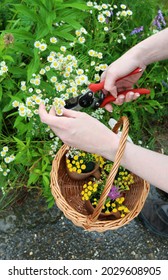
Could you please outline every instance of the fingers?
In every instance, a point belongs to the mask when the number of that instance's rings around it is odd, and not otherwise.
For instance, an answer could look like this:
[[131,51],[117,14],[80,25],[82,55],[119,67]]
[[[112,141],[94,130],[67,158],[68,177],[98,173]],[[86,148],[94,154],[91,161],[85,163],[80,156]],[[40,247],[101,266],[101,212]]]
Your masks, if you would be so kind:
[[46,110],[45,105],[41,103],[39,106],[39,115],[42,122],[48,125],[53,128],[59,128],[63,127],[63,126],[66,122],[67,118],[75,118],[80,117],[82,113],[72,110],[69,109],[63,108],[63,115],[61,116],[56,116],[55,108],[53,107],[50,109],[49,114]]
[[109,103],[105,105],[105,108],[108,112],[112,112],[113,110],[113,108],[111,104]]
[[63,116],[71,118],[75,118],[80,116],[81,114],[82,113],[77,111],[64,108],[63,109]]
[[58,127],[59,125],[59,117],[55,116],[55,112],[54,108],[52,108],[50,109],[50,113],[47,112],[45,108],[45,105],[41,103],[39,106],[39,114],[41,121],[42,122],[50,126],[55,126],[57,124]]
[[141,94],[137,92],[135,93],[134,94],[133,100],[136,100],[140,95]]
[[54,107],[53,105],[49,112],[50,115],[56,116],[56,112]]
[[117,105],[121,105],[125,102],[130,102],[137,99],[140,95],[138,92],[135,93],[131,91],[129,92],[124,96],[123,94],[121,94],[119,95],[113,103]]
[[127,93],[125,97],[125,102],[129,102],[133,100],[134,96],[134,92],[131,92],[131,91]]

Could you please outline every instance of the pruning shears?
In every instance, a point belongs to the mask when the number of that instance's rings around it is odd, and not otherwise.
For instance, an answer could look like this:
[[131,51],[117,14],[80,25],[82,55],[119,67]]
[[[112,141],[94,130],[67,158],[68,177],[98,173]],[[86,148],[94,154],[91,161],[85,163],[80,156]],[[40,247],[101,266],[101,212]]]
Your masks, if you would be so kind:
[[[104,81],[103,81],[99,83],[93,83],[88,86],[88,90],[84,93],[81,94],[76,97],[73,97],[69,99],[65,100],[65,108],[70,109],[81,110],[82,108],[86,108],[91,107],[95,109],[100,108],[102,108],[107,104],[116,100],[116,98],[110,94],[106,95],[104,94],[102,90],[104,89]],[[118,92],[118,95],[125,95],[130,91],[134,92],[138,92],[141,95],[150,93],[150,90],[149,90],[145,88],[136,88],[132,89],[128,89],[123,91]],[[142,68],[138,68],[133,71],[127,75],[123,77],[118,79],[116,82],[128,77],[139,73],[142,72]]]

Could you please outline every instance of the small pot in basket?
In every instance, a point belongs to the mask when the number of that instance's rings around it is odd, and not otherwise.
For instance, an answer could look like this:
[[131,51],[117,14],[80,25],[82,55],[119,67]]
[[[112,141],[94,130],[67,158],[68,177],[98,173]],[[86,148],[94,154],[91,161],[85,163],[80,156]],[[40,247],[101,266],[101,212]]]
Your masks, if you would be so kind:
[[[121,214],[118,210],[117,212],[113,212],[107,213],[101,212],[99,216],[100,219],[107,218],[107,217],[111,217],[111,219],[117,219],[121,218]],[[89,201],[88,199],[85,203],[86,208],[90,214],[94,214],[93,213],[95,209],[91,203],[90,199]]]
[[67,173],[70,178],[76,180],[84,180],[90,177],[91,176],[96,177],[94,178],[99,179],[100,177],[100,173],[99,166],[98,164],[94,164],[93,170],[89,172],[79,173],[72,171],[71,173],[67,167],[66,165],[66,167]]

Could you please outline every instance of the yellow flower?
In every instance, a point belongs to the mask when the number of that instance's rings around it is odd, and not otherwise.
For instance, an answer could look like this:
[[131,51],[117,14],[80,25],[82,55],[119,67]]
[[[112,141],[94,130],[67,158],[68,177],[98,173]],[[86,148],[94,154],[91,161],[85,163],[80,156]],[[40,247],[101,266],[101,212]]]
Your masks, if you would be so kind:
[[122,212],[121,217],[125,217],[125,214],[123,213]]
[[126,207],[125,206],[124,211],[125,213],[129,213],[130,212],[128,208]]
[[78,156],[76,154],[74,157],[75,160],[78,160]]
[[115,208],[111,211],[115,213],[118,211],[117,208]]
[[106,205],[106,207],[110,207],[110,202],[107,202]]
[[72,164],[71,163],[67,163],[69,164],[67,165],[68,169],[72,168]]
[[79,169],[77,171],[78,174],[82,173],[82,171],[83,170]]
[[118,209],[120,211],[124,210],[124,206],[119,206]]
[[81,169],[84,170],[86,169],[86,165],[84,163],[82,166],[81,164]]

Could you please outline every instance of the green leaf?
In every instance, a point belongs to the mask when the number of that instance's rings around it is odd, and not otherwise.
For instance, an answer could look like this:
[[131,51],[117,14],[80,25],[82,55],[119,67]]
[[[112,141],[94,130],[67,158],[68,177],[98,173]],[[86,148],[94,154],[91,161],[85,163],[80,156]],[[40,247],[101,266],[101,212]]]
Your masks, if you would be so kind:
[[65,31],[56,31],[53,33],[57,36],[67,40],[74,41],[75,37],[69,33],[68,33]]
[[2,112],[7,112],[13,109],[12,103],[11,105],[10,103],[8,104],[3,108]]
[[89,8],[86,4],[78,3],[77,3],[73,1],[69,1],[69,3],[66,3],[62,4],[62,8],[69,7],[78,9],[83,11],[84,10],[88,10]]
[[80,23],[75,20],[74,21],[71,17],[68,17],[64,18],[65,23],[66,22],[74,28],[76,29],[80,29],[82,27]]
[[33,34],[29,32],[24,29],[15,29],[14,31],[14,28],[11,32],[11,30],[5,30],[5,33],[9,33],[12,32],[12,34],[13,34],[15,38],[25,40],[34,40],[34,36]]
[[155,111],[151,106],[147,105],[145,107],[145,111],[146,109],[149,113],[154,114],[155,112]]
[[24,119],[20,116],[18,116],[15,121],[14,123],[14,127],[17,127],[23,120]]
[[29,82],[32,77],[32,74],[37,72],[38,68],[39,68],[40,62],[38,55],[38,51],[36,48],[34,51],[34,58],[33,58],[28,66],[27,71],[27,82]]
[[34,12],[30,9],[31,8],[25,5],[19,4],[14,4],[14,6],[17,12],[21,14],[22,16],[23,14],[25,18],[26,17],[30,20],[34,22],[34,21],[38,21],[39,19],[38,15],[36,15],[38,14]]
[[53,207],[55,203],[55,201],[53,197],[52,196],[52,200],[48,203],[48,207],[49,209]]
[[32,173],[29,175],[28,183],[27,183],[29,187],[32,183],[33,184],[36,183],[38,180],[40,176],[38,175],[40,174],[36,174]]
[[49,178],[45,175],[41,176],[43,177],[43,183],[46,188],[49,187],[50,183],[50,182]]
[[33,55],[33,53],[31,49],[30,50],[30,46],[28,46],[25,44],[16,42],[15,45],[15,51],[19,51],[17,52],[22,53],[30,57],[34,56]]
[[22,141],[19,139],[15,137],[13,137],[17,144],[21,146],[19,147],[25,148],[26,146],[23,141]]
[[4,55],[2,56],[3,60],[7,60],[13,62],[14,62],[14,60],[11,56],[7,55]]
[[0,87],[0,102],[2,98],[2,93],[3,93],[1,84]]

